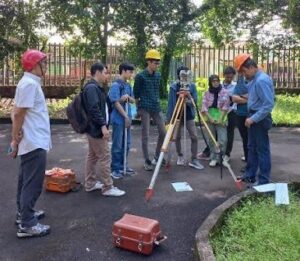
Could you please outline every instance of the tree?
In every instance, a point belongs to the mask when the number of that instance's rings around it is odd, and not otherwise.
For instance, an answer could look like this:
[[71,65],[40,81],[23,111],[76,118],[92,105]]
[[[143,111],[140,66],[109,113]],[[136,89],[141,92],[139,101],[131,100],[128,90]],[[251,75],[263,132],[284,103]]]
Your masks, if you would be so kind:
[[41,0],[42,4],[48,21],[57,28],[58,32],[63,33],[68,33],[76,36],[69,43],[73,48],[80,46],[82,53],[87,59],[95,56],[101,57],[102,62],[106,62],[108,37],[111,36],[114,31],[115,8],[119,1],[100,0],[68,0],[64,1],[56,0]]
[[[258,44],[271,45],[277,44],[275,41],[267,41],[260,36],[262,31],[265,37],[271,33],[267,31],[263,31],[264,27],[276,19],[285,28],[293,27],[294,31],[299,33],[299,0],[253,0],[249,1],[237,0],[238,1],[221,0],[218,4],[214,4],[211,9],[207,11],[205,15],[201,17],[200,21],[201,25],[201,29],[205,36],[207,37],[217,46],[227,43],[239,38],[243,33],[248,32],[248,42],[254,46]],[[283,39],[279,43],[286,45],[294,42],[296,36],[284,34],[280,37]],[[271,35],[270,39],[278,39],[278,27],[277,29],[277,35]],[[207,2],[211,2],[208,0],[204,1]]]
[[28,2],[12,0],[0,0],[0,21],[1,25],[0,30],[0,61],[3,61],[3,58],[16,51],[22,51],[29,47],[33,47],[37,45],[39,41],[39,38],[36,29],[42,27],[42,23],[40,20],[40,16],[38,10],[38,6],[36,2],[32,0],[28,1]]
[[210,6],[207,4],[197,8],[191,1],[181,0],[170,0],[166,1],[156,0],[151,0],[137,1],[131,0],[119,6],[118,18],[117,21],[119,29],[129,33],[134,38],[128,43],[132,50],[136,50],[136,54],[135,59],[140,66],[144,66],[144,56],[147,48],[158,46],[163,53],[161,70],[162,74],[161,89],[161,97],[166,97],[167,93],[167,87],[171,60],[175,53],[181,53],[188,48],[191,43],[190,34],[198,28],[195,22],[197,17],[201,15]]

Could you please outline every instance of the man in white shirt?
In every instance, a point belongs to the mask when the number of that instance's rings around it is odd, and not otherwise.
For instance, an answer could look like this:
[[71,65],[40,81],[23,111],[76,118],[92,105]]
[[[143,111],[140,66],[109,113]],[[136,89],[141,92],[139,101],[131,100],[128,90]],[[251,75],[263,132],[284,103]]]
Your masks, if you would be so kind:
[[18,209],[16,223],[19,226],[17,234],[18,238],[40,236],[50,233],[50,226],[41,224],[37,220],[44,216],[44,211],[35,211],[34,206],[42,191],[44,177],[46,166],[46,154],[51,148],[50,125],[48,112],[44,94],[41,88],[41,78],[44,76],[47,69],[47,55],[37,50],[28,50],[22,56],[22,65],[25,72],[22,78],[18,83],[15,95],[15,106],[12,114],[13,128],[12,126],[11,157],[20,156],[21,161],[19,174],[17,198],[17,205]]

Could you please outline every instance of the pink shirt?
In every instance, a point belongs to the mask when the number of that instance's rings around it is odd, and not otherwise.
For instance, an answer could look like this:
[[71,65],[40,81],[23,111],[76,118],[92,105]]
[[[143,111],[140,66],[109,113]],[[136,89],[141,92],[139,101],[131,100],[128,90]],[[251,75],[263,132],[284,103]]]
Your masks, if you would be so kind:
[[[221,91],[218,94],[218,99],[217,106],[220,110],[224,111],[228,111],[230,102],[228,91],[222,87]],[[214,94],[208,91],[204,94],[203,98],[201,112],[208,112],[209,106],[210,108],[213,103],[214,99]]]

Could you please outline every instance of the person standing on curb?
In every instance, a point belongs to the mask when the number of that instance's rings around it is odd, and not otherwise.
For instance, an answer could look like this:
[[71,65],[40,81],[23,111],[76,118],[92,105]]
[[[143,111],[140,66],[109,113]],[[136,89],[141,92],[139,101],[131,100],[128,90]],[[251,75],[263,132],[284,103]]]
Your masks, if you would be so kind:
[[[147,52],[145,57],[147,65],[146,69],[136,75],[134,85],[134,95],[136,102],[138,113],[141,117],[142,133],[142,148],[145,161],[144,166],[144,170],[150,171],[154,169],[154,165],[156,165],[165,136],[166,130],[164,121],[160,106],[159,92],[161,75],[157,71],[160,64],[160,53],[156,50],[152,49]],[[148,145],[150,126],[150,118],[152,118],[157,127],[158,131],[158,139],[156,147],[154,159],[151,162],[148,149]],[[165,160],[163,160],[162,165],[166,164]]]
[[[102,85],[107,82],[107,78],[109,77],[106,66],[100,63],[96,63],[91,66],[91,73],[92,79],[87,83],[83,89],[83,102],[89,121],[88,126],[86,130],[86,134],[88,142],[88,153],[86,161],[85,178],[85,189],[87,193],[96,190],[102,190],[102,195],[107,196],[123,196],[125,192],[113,186],[113,182],[110,170],[111,160],[108,143],[110,136],[108,128],[109,115],[107,103],[107,97],[104,89]],[[99,166],[97,168],[97,162],[99,162]],[[100,178],[101,182],[97,180]]]
[[41,81],[47,70],[47,57],[45,53],[32,49],[25,52],[22,56],[21,62],[24,70],[24,74],[17,86],[15,96],[15,105],[12,114],[12,138],[10,152],[12,157],[20,156],[21,161],[19,171],[17,198],[17,204],[18,210],[16,220],[18,225],[17,238],[44,236],[50,232],[50,226],[39,223],[38,219],[42,218],[45,214],[42,210],[36,211],[34,207],[42,191],[46,167],[46,162],[47,152],[52,148],[49,116],[44,94],[41,87]]
[[246,182],[255,183],[258,185],[266,184],[270,182],[271,163],[271,156],[268,132],[272,126],[272,122],[271,113],[274,106],[274,100],[275,96],[273,83],[270,77],[261,70],[259,70],[255,61],[251,59],[249,54],[243,54],[236,55],[234,62],[236,69],[244,75],[247,81],[249,81],[248,86],[248,115],[245,121],[245,125],[249,130],[248,135],[248,160],[246,170],[244,174],[241,178],[241,180]]
[[[124,175],[129,176],[134,175],[135,171],[127,166],[126,167],[126,173],[124,173],[124,154],[125,153],[128,158],[128,153],[130,149],[131,139],[131,133],[130,128],[132,120],[132,116],[130,103],[134,103],[135,102],[131,85],[127,82],[131,79],[134,69],[134,66],[128,63],[122,63],[119,67],[120,78],[113,83],[110,89],[109,94],[109,98],[113,105],[113,109],[111,114],[112,134],[112,142],[111,153],[112,157],[111,168],[112,172],[111,176],[115,179],[123,178]],[[127,133],[127,138],[126,153],[124,151],[125,147],[125,130]],[[128,112],[126,112],[125,106],[128,106]]]

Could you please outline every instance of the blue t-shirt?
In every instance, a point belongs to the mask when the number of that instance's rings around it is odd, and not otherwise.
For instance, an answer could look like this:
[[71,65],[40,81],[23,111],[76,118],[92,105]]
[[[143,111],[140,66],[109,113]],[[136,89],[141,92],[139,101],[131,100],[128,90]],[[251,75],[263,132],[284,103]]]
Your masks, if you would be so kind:
[[[248,93],[248,90],[244,77],[239,77],[236,85],[233,92],[233,95],[244,95]],[[237,108],[235,112],[237,115],[242,116],[247,116],[248,114],[247,103],[243,103],[245,104],[237,104]]]
[[[128,94],[131,97],[133,97],[133,93],[132,88],[130,84],[120,79],[113,83],[109,91],[109,98],[113,104],[117,101],[119,101],[122,95]],[[123,125],[124,123],[124,118],[114,106],[113,107],[113,108],[110,119],[112,124],[118,124]],[[130,119],[132,118],[131,107],[130,103],[128,103],[128,116]],[[120,103],[125,111],[125,103],[120,102]]]

